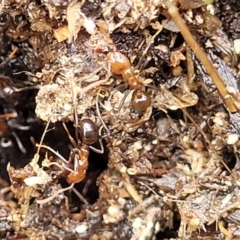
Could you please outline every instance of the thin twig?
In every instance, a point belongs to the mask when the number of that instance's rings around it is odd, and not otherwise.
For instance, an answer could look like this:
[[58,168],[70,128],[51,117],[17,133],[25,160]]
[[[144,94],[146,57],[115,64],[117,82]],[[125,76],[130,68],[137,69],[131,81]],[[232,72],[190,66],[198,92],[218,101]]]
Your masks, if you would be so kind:
[[178,11],[178,8],[173,5],[170,1],[165,1],[165,3],[168,9],[168,12],[177,26],[178,26],[180,30],[182,35],[187,43],[189,44],[191,48],[195,53],[197,57],[203,65],[208,73],[212,79],[218,90],[220,95],[225,103],[230,112],[237,112],[238,110],[231,97],[227,91],[222,79],[220,77],[217,71],[213,66],[213,65],[199,45],[190,32],[187,26],[184,22]]

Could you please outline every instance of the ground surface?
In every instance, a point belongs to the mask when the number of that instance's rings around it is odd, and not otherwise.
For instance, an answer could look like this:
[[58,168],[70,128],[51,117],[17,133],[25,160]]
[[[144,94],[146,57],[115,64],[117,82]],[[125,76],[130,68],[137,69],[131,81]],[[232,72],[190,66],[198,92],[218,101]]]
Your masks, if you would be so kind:
[[[223,101],[213,82],[170,16],[164,1],[112,0],[58,1],[54,0],[18,1],[1,1],[0,24],[0,85],[0,150],[1,160],[0,177],[0,239],[140,239],[238,239],[240,234],[239,223],[240,186],[239,175],[239,119],[240,43],[240,6],[238,1],[212,1],[173,1],[189,29],[217,70],[224,83],[224,88],[234,101],[237,110],[234,114]],[[83,149],[85,141],[81,134],[75,134],[75,128],[80,131],[83,118],[92,120],[99,129],[99,139],[91,146],[99,149],[101,140],[104,146],[104,153],[98,153],[90,148],[88,159],[80,152],[80,160],[87,164],[78,168],[79,177],[84,178],[69,191],[69,184],[76,177],[65,171],[67,166],[61,159],[68,159],[74,142],[78,142],[78,148]],[[111,53],[123,54],[131,64],[122,68],[132,70],[129,77],[119,70],[126,63],[108,61]],[[151,102],[141,101],[136,96],[137,90],[134,81],[145,96],[150,96]],[[79,122],[73,124],[75,114]],[[83,194],[83,199],[79,199],[79,194]],[[37,142],[45,146],[38,147]]]

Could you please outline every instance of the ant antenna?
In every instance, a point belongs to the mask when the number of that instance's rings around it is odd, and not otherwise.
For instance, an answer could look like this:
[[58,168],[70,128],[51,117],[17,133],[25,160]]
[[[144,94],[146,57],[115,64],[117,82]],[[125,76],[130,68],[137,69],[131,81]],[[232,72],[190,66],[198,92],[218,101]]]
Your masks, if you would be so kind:
[[71,135],[65,123],[63,121],[62,124],[66,132],[71,143],[74,147],[75,148],[77,148],[78,147],[76,142],[72,136]]
[[103,120],[100,113],[99,106],[99,94],[100,90],[99,89],[96,99],[96,106],[97,114],[102,124],[102,125],[105,129],[110,136],[110,131]]
[[44,131],[40,140],[40,143],[35,145],[37,146],[35,147],[38,147],[36,154],[35,153],[33,160],[35,165],[36,164],[37,164],[39,157],[40,148],[42,147],[42,144],[45,136],[48,130],[48,129],[50,122],[50,117],[49,120],[48,120],[46,125]]
[[60,158],[58,159],[61,159],[64,163],[68,163],[68,160],[67,160],[60,154],[54,150],[50,147],[46,145],[38,144],[35,145],[40,148],[44,148],[50,151],[58,157]]
[[117,111],[120,112],[121,108],[122,109],[124,102],[130,93],[132,91],[127,90],[127,91],[123,97],[118,107]]
[[[76,105],[76,98],[77,94],[76,93],[76,89],[73,82],[73,76],[70,77],[72,92],[72,100],[74,111],[73,117],[74,117],[75,134],[75,136],[77,140],[79,139],[78,130],[78,119]],[[73,138],[71,136],[70,140],[72,143]],[[70,136],[68,129],[67,131],[68,135]],[[78,144],[72,144],[75,146]],[[67,129],[64,126],[65,130]]]
[[152,37],[148,44],[143,52],[143,53],[137,65],[137,69],[139,66],[139,71],[143,70],[142,69],[142,67],[140,67],[142,64],[144,57],[147,53],[149,49],[154,42],[154,40],[158,34],[162,31],[163,28],[161,26],[160,28]]

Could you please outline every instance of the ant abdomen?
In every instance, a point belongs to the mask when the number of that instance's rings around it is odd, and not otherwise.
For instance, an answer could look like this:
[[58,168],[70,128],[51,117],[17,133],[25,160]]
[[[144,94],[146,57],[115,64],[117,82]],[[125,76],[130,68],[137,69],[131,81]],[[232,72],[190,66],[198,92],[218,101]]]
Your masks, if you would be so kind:
[[139,111],[145,111],[151,104],[151,99],[149,95],[146,91],[143,91],[138,89],[134,91],[132,97],[131,104],[133,109]]
[[82,143],[87,145],[91,145],[95,143],[99,138],[99,131],[98,127],[92,120],[88,119],[84,119],[79,122],[79,134],[81,138]]

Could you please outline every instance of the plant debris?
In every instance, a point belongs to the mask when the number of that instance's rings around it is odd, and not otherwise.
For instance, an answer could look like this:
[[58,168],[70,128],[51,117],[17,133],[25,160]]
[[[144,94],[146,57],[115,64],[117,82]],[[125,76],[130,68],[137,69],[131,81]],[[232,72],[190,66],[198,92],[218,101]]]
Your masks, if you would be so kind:
[[234,0],[226,1],[180,0],[144,1],[132,0],[116,1],[100,0],[88,1],[67,0],[17,1],[2,1],[0,8],[1,57],[0,62],[0,146],[1,164],[0,187],[0,239],[91,239],[129,239],[133,240],[168,239],[239,239],[240,182],[239,177],[240,91],[239,4]]

